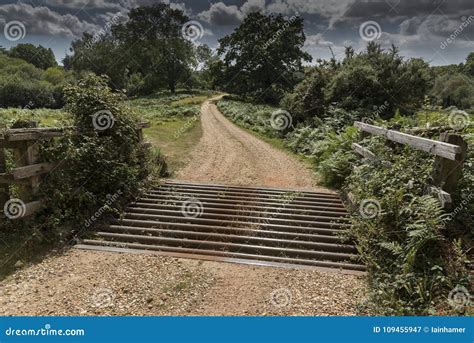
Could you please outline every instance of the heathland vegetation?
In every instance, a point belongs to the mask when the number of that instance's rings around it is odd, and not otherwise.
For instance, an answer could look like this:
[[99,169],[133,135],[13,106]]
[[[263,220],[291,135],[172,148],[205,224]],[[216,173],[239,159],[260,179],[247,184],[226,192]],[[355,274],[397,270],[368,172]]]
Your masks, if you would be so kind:
[[[352,227],[347,237],[356,242],[361,257],[368,267],[370,299],[365,305],[372,313],[393,314],[452,314],[462,310],[447,305],[449,291],[457,287],[469,287],[468,261],[474,235],[474,162],[472,121],[474,106],[474,52],[462,64],[435,67],[420,58],[405,59],[395,46],[385,50],[375,42],[369,42],[365,50],[357,52],[347,46],[343,59],[313,60],[303,49],[305,39],[303,19],[254,13],[248,16],[236,30],[219,41],[219,48],[214,51],[183,36],[182,27],[190,20],[182,11],[160,4],[131,10],[128,21],[112,25],[110,32],[100,35],[88,33],[74,42],[62,66],[56,64],[49,49],[27,45],[0,51],[0,108],[0,122],[12,127],[26,120],[39,120],[44,125],[76,125],[85,135],[61,138],[56,144],[43,146],[43,153],[63,160],[66,167],[52,174],[43,188],[51,206],[40,214],[40,225],[21,232],[41,231],[40,239],[53,232],[67,240],[74,234],[74,223],[87,217],[105,202],[108,194],[123,192],[124,203],[135,195],[153,173],[158,177],[168,172],[160,151],[145,153],[137,143],[135,124],[144,120],[153,123],[146,132],[152,142],[162,149],[169,158],[171,171],[183,163],[181,157],[199,138],[199,104],[216,92],[230,93],[217,104],[225,115],[239,125],[280,142],[288,149],[309,159],[322,184],[339,189],[350,201]],[[353,125],[356,120],[402,131],[416,130],[418,135],[437,140],[440,132],[447,131],[461,135],[469,146],[462,177],[453,193],[452,209],[442,209],[436,198],[426,193],[433,171],[433,156],[398,145],[389,145],[380,137],[361,137]],[[102,110],[111,111],[117,123],[105,134],[99,134],[91,128],[90,114]],[[352,151],[351,144],[357,142],[367,147],[379,157],[379,162],[364,160]],[[368,201],[372,206],[369,216],[360,205]],[[120,210],[120,203],[108,209],[113,214]]]

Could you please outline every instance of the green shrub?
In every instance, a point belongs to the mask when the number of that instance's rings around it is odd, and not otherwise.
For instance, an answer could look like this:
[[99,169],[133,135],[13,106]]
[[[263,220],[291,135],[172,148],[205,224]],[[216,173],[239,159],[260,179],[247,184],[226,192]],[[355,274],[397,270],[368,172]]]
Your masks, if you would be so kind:
[[[374,313],[395,315],[444,314],[462,313],[463,309],[457,309],[450,306],[447,301],[448,293],[458,285],[469,288],[466,251],[472,246],[473,238],[473,224],[473,149],[469,150],[464,169],[464,174],[453,197],[456,209],[446,213],[439,207],[438,199],[425,195],[425,187],[430,181],[434,157],[402,145],[388,145],[385,138],[371,136],[360,143],[376,154],[379,159],[375,161],[367,161],[352,151],[351,144],[358,141],[358,131],[353,127],[342,128],[358,116],[354,114],[344,119],[345,115],[333,116],[324,120],[314,120],[313,126],[299,127],[287,135],[286,143],[289,148],[313,159],[315,168],[325,184],[342,188],[352,201],[351,216],[352,226],[349,232],[349,238],[355,241],[362,258],[368,267],[370,286],[369,310]],[[390,122],[381,125],[404,127],[432,125],[446,125],[449,120],[449,113],[428,112],[410,118],[397,116]],[[474,143],[472,133],[464,135],[470,146]]]
[[0,107],[18,107],[39,108],[43,107],[52,108],[56,106],[53,89],[49,83],[38,81],[26,81],[16,78],[9,78],[0,82]]
[[363,144],[369,147],[381,160],[391,162],[391,167],[383,166],[379,163],[360,162],[347,179],[343,188],[353,201],[351,234],[356,243],[361,256],[368,268],[370,287],[370,303],[373,311],[383,314],[398,315],[421,315],[438,313],[454,313],[455,309],[449,307],[446,300],[448,292],[458,285],[468,286],[468,275],[465,262],[466,258],[457,238],[446,235],[444,223],[447,216],[440,207],[438,200],[425,194],[425,185],[429,183],[429,179],[432,172],[433,157],[425,153],[417,152],[405,147],[398,147],[394,150],[387,147],[383,139],[376,137],[365,140]]
[[396,47],[384,51],[379,44],[370,41],[365,50],[357,53],[350,47],[346,48],[345,57],[341,62],[331,61],[321,61],[319,65],[311,68],[306,74],[305,79],[295,87],[294,91],[286,95],[281,104],[295,115],[295,123],[304,122],[315,117],[323,118],[331,105],[336,105],[349,111],[355,110],[369,113],[373,112],[375,108],[379,116],[390,119],[398,108],[402,108],[405,114],[411,114],[421,106],[424,97],[428,92],[431,86],[431,72],[428,64],[420,59],[413,59],[405,60],[399,53]]
[[292,127],[289,127],[285,130],[278,130],[272,127],[272,114],[279,108],[268,105],[256,105],[237,100],[229,97],[227,97],[217,102],[217,105],[223,114],[239,125],[269,137],[282,137],[287,130]]
[[0,107],[45,108],[61,108],[64,104],[63,94],[62,90],[65,84],[72,81],[72,75],[66,72],[61,68],[57,67],[49,68],[44,71],[25,61],[17,58],[12,58],[0,53]]
[[330,70],[320,67],[312,67],[305,77],[295,88],[293,92],[286,93],[285,97],[281,100],[281,106],[288,109],[288,111],[293,114],[296,123],[303,122],[315,117],[322,117],[326,111],[327,105],[324,98],[324,90],[329,80],[332,73]]
[[[123,104],[123,96],[110,90],[106,85],[107,80],[94,76],[89,76],[75,85],[68,86],[65,90],[67,109],[72,116],[73,124],[78,128],[79,134],[71,132],[53,143],[48,143],[43,146],[43,153],[47,160],[59,161],[59,166],[46,179],[42,184],[41,190],[47,200],[42,221],[52,226],[60,226],[67,231],[83,230],[91,225],[86,219],[94,217],[94,213],[100,208],[104,214],[116,212],[134,196],[144,184],[144,180],[152,173],[150,161],[153,153],[144,149],[140,143],[137,129],[138,117]],[[161,160],[159,173],[166,168]],[[94,223],[108,218],[104,217],[94,219]],[[158,160],[155,152],[154,159]]]
[[456,106],[465,109],[469,109],[474,107],[474,88],[472,79],[473,78],[460,73],[451,74],[453,73],[447,73],[437,77],[435,81],[433,89],[431,91],[431,95],[436,98],[438,105],[442,105],[443,107]]

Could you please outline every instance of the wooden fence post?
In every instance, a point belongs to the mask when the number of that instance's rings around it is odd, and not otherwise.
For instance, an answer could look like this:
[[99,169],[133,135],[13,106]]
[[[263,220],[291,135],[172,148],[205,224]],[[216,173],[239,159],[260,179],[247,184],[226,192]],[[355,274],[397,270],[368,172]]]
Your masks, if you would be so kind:
[[[3,216],[3,209],[5,204],[9,199],[9,187],[7,183],[2,184],[1,182],[0,184],[0,217]],[[0,173],[5,173],[6,171],[6,161],[5,150],[1,143],[0,144]],[[0,124],[0,131],[6,128],[6,124]]]
[[[37,163],[39,158],[39,153],[38,149],[37,140],[28,140],[19,142],[18,143],[16,148],[14,148],[15,168],[27,166]],[[34,197],[34,193],[40,181],[40,176],[35,176],[30,178],[29,177],[29,182],[25,184],[18,185],[19,193],[19,198],[26,203],[31,201]],[[37,128],[37,122],[28,122],[23,126],[30,128]]]
[[459,146],[461,148],[461,152],[457,154],[455,160],[451,160],[437,156],[434,163],[433,181],[435,185],[440,186],[441,189],[449,193],[453,193],[456,187],[458,181],[462,176],[462,171],[464,162],[467,156],[467,144],[461,136],[453,133],[444,132],[440,136],[441,141]]

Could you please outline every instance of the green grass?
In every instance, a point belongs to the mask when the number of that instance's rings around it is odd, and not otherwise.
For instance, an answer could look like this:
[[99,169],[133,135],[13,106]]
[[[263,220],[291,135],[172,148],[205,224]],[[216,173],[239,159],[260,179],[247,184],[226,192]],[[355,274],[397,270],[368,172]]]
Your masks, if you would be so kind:
[[137,112],[141,119],[151,123],[151,127],[144,130],[145,136],[154,146],[158,147],[165,156],[168,164],[168,169],[172,175],[180,168],[184,166],[189,158],[192,149],[200,139],[202,135],[200,120],[200,107],[203,102],[216,94],[208,91],[192,91],[182,90],[173,95],[166,93],[162,93],[152,96],[133,99],[127,101],[127,105]]
[[35,109],[31,110],[29,109],[7,108],[6,109],[0,108],[0,124],[6,124],[8,125],[17,120],[25,120],[38,121],[39,126],[44,127],[56,127],[61,125],[61,123],[70,118],[68,114],[64,110],[50,109]]
[[155,146],[159,147],[162,153],[164,154],[167,161],[169,171],[173,174],[180,168],[184,166],[190,155],[192,149],[200,139],[202,134],[199,116],[188,117],[178,116],[169,120],[157,123],[156,122],[149,128],[144,131],[146,139],[150,141]]
[[210,97],[206,95],[203,95],[199,96],[192,96],[175,101],[172,102],[171,105],[172,106],[193,105],[199,105],[201,104],[209,98]]

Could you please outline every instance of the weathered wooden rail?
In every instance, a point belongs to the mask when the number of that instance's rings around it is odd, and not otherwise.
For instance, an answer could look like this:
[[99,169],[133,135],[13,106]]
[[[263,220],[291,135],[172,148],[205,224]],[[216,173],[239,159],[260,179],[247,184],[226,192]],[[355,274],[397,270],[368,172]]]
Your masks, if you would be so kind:
[[[29,122],[27,128],[6,129],[5,125],[0,126],[0,217],[4,217],[4,206],[11,198],[10,186],[15,184],[17,189],[15,199],[21,200],[21,217],[27,217],[33,214],[41,208],[42,200],[37,198],[38,188],[41,183],[42,177],[55,169],[59,164],[40,160],[39,142],[43,140],[48,140],[63,136],[66,131],[70,131],[74,133],[78,132],[75,127],[51,128],[38,128],[34,122]],[[7,171],[6,149],[13,151],[14,168]],[[149,123],[140,123],[138,127],[139,131],[139,140],[143,143],[143,136],[142,129],[150,126]]]
[[[457,182],[461,178],[463,165],[467,155],[467,144],[462,137],[456,134],[447,132],[441,133],[439,141],[425,138],[360,122],[355,122],[354,126],[362,132],[362,138],[369,134],[382,136],[390,141],[409,146],[414,149],[423,151],[436,156],[434,168],[434,172],[432,176],[432,184],[426,186],[426,192],[437,196],[443,208],[449,208],[452,203],[450,192],[451,193],[455,190]],[[352,149],[365,158],[374,161],[378,161],[386,167],[390,167],[390,162],[381,160],[376,154],[354,142]]]

